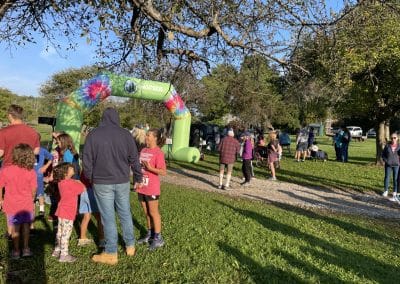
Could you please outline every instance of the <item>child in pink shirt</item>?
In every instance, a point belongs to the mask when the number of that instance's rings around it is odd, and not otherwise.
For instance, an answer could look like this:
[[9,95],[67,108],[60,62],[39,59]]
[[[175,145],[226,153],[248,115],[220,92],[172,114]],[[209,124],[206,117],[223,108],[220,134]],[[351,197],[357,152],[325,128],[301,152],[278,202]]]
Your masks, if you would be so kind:
[[74,166],[70,163],[61,163],[54,168],[53,178],[55,182],[58,182],[58,187],[60,195],[60,200],[55,214],[58,218],[58,226],[56,238],[56,245],[52,255],[54,257],[58,257],[60,262],[73,262],[77,259],[70,255],[68,251],[69,240],[73,229],[73,224],[77,211],[78,197],[85,189],[83,183],[72,178],[75,174]]
[[30,225],[33,220],[34,199],[36,194],[37,184],[36,174],[34,169],[34,165],[36,161],[32,148],[26,144],[19,144],[12,150],[12,165],[6,166],[0,171],[0,188],[5,188],[4,202],[0,200],[3,209],[7,216],[7,220],[12,232],[13,248],[11,255],[11,259],[17,259],[21,256],[20,245],[20,233],[22,233],[23,243],[22,257],[28,257],[33,255],[29,247],[29,235]]
[[143,184],[136,189],[139,201],[140,202],[146,216],[148,232],[144,238],[138,240],[138,244],[145,243],[150,243],[150,251],[163,246],[164,242],[161,233],[161,217],[159,211],[160,182],[159,175],[166,175],[166,167],[164,155],[160,148],[164,143],[165,139],[159,129],[150,129],[146,135],[146,147],[140,151],[140,161],[142,165],[143,180]]

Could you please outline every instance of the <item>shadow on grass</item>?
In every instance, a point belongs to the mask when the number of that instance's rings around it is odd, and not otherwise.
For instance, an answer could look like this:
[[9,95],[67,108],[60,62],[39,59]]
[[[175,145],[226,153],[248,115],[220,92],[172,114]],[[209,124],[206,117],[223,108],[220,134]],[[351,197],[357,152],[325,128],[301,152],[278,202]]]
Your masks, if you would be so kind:
[[[211,172],[215,172],[218,171],[218,167],[210,167],[203,165],[198,164],[196,165],[191,164],[183,162],[174,161],[174,165],[175,164],[182,168],[190,170],[196,171],[207,174],[211,171]],[[172,166],[168,168],[170,169],[174,168],[175,169],[179,169]]]
[[244,270],[244,273],[256,283],[270,283],[276,281],[283,283],[307,283],[294,274],[275,267],[270,265],[264,266],[254,260],[250,256],[246,255],[236,248],[233,247],[226,243],[217,242],[219,249],[228,255],[234,256],[239,263],[240,263],[240,267]]
[[[195,175],[188,173],[180,169],[173,168],[169,168],[170,171],[177,173],[184,176],[198,180],[211,186],[214,187],[216,186],[216,184],[205,178]],[[195,168],[188,166],[186,164],[184,168],[199,172],[199,170]],[[207,173],[209,172],[204,172]]]
[[[45,246],[49,244],[54,244],[55,236],[55,230],[51,229],[49,224],[42,218],[34,220],[39,221],[44,225],[44,229],[39,229],[35,230],[35,235],[29,237],[29,245],[34,255],[33,257],[25,258],[21,258],[17,260],[13,260],[8,256],[8,267],[6,277],[6,283],[11,283],[15,284],[24,283],[47,283],[47,279],[45,265]],[[8,241],[9,250],[7,251],[11,252],[12,246],[12,241]]]
[[252,195],[246,195],[258,200],[260,200],[281,209],[295,213],[306,217],[325,222],[331,224],[340,228],[348,233],[356,234],[361,237],[367,237],[367,238],[382,242],[386,242],[393,246],[397,246],[398,241],[394,238],[378,232],[365,228],[355,225],[352,223],[344,221],[339,219],[316,213],[316,212],[284,203],[271,200]]
[[[323,178],[309,174],[303,174],[298,172],[286,170],[284,169],[280,169],[278,178],[282,181],[303,185],[315,187],[315,184],[328,190],[330,186],[331,187],[339,189],[347,193],[349,189],[359,192],[363,193],[365,191],[361,189],[361,184],[355,184],[343,181],[336,179],[332,179],[327,177],[323,177]],[[382,192],[371,186],[363,185],[363,188],[367,189],[374,192],[378,193]],[[302,179],[298,181],[296,178]]]
[[[260,214],[256,212],[235,207],[220,201],[214,201],[225,207],[246,217],[254,220],[264,227],[265,229],[270,230],[299,241],[306,242],[308,246],[301,247],[301,251],[309,257],[325,263],[327,266],[335,266],[339,268],[338,272],[342,269],[364,278],[373,282],[386,283],[392,282],[397,279],[398,269],[395,265],[391,265],[361,253],[345,248],[346,243],[343,240],[340,245],[328,241],[324,239],[302,231],[297,228],[277,221],[269,217]],[[303,259],[301,260],[291,255],[279,253],[283,257],[293,266],[301,270],[306,269],[314,274],[318,278],[317,282],[324,282],[328,283],[340,281],[338,278],[339,275],[333,275],[322,272],[319,268]],[[354,226],[353,229],[357,230]],[[333,267],[330,269],[336,269]]]

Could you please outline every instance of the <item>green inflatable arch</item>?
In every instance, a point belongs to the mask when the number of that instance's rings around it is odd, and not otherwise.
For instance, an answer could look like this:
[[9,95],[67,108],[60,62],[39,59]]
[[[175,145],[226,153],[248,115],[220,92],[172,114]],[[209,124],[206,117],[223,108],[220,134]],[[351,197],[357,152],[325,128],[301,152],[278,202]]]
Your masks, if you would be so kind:
[[[199,160],[200,154],[199,150],[193,147],[189,147],[189,142],[191,119],[191,115],[181,98],[172,85],[168,83],[144,80],[110,73],[106,73],[98,75],[87,81],[78,89],[65,98],[58,104],[57,111],[56,131],[64,131],[72,136],[75,145],[79,145],[81,136],[81,131],[83,120],[82,112],[92,108],[103,100],[110,96],[124,97],[151,100],[163,101],[168,110],[174,115],[174,123],[172,141],[172,145],[169,155],[175,160],[195,163]],[[165,153],[168,147],[163,147]]]

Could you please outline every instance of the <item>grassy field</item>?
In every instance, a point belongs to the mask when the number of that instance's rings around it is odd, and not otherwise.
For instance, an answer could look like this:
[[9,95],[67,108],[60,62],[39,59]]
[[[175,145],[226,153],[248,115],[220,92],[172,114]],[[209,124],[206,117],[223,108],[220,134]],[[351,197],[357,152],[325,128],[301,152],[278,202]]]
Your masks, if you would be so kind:
[[[31,245],[35,254],[35,258],[12,261],[8,258],[10,244],[4,239],[0,239],[0,271],[3,280],[14,283],[230,283],[397,283],[400,264],[400,227],[396,221],[369,219],[361,217],[306,210],[279,203],[265,204],[259,202],[232,198],[213,193],[201,192],[188,188],[164,183],[162,187],[161,211],[163,218],[163,234],[167,245],[156,252],[149,252],[145,246],[138,246],[137,255],[133,258],[126,257],[120,245],[120,263],[115,267],[93,264],[89,257],[97,251],[95,245],[83,248],[77,246],[77,230],[73,234],[70,247],[70,252],[80,258],[75,264],[60,264],[51,257],[54,240],[53,224],[40,220],[36,221],[37,235],[32,238]],[[332,161],[296,163],[288,154],[282,161],[282,168],[278,173],[278,179],[308,185],[365,191],[381,191],[383,175],[383,169],[372,165],[374,154],[372,140],[362,143],[352,143],[350,150],[350,161],[346,165]],[[194,165],[171,161],[168,167],[184,167],[215,174],[218,167],[217,155],[208,154],[206,160]],[[137,237],[145,233],[145,220],[137,201],[136,194],[132,193],[131,202]],[[319,146],[333,157],[333,149],[328,139],[319,139]],[[266,178],[266,169],[256,169],[256,175],[260,178]],[[95,226],[91,225],[88,231],[96,238]],[[235,165],[235,174],[240,176],[240,163]],[[5,220],[1,216],[0,226],[5,229]]]
[[[10,261],[7,256],[9,248],[6,240],[1,240],[0,249],[2,266],[1,273],[8,276],[10,283],[179,283],[336,283],[347,282],[370,283],[395,283],[398,278],[400,251],[399,241],[400,229],[397,223],[366,219],[355,216],[334,215],[321,212],[312,212],[277,203],[268,206],[259,202],[228,198],[214,193],[207,193],[170,185],[164,185],[161,206],[164,226],[163,232],[167,245],[156,252],[150,252],[143,246],[138,247],[137,255],[132,259],[124,256],[120,247],[120,263],[114,267],[93,264],[90,260],[91,254],[97,251],[95,246],[81,248],[76,246],[77,236],[75,231],[71,241],[71,253],[80,258],[75,264],[60,264],[50,256],[54,239],[51,225],[37,220],[38,235],[32,238],[31,244],[36,256],[31,259]],[[144,219],[135,196],[132,196],[133,216],[137,230],[136,237],[144,233]],[[90,226],[90,230],[95,235],[95,228]],[[0,226],[5,227],[4,218]]]
[[[369,139],[364,142],[354,142],[350,144],[349,153],[349,163],[344,163],[336,162],[334,150],[331,139],[327,137],[317,137],[318,144],[319,148],[328,153],[329,159],[327,162],[317,161],[318,162],[308,161],[303,163],[299,163],[294,160],[294,145],[292,145],[292,155],[288,154],[287,150],[284,150],[284,156],[281,162],[281,169],[276,173],[279,180],[310,186],[318,186],[328,188],[334,187],[345,191],[349,189],[362,192],[373,191],[380,193],[383,191],[383,182],[384,172],[383,167],[374,166],[375,156],[375,139]],[[207,153],[205,160],[198,163],[189,165],[171,160],[170,167],[183,167],[214,174],[218,171],[218,155],[214,153]],[[268,177],[266,168],[259,168],[255,167],[255,174],[257,178],[264,178]],[[241,162],[236,162],[234,169],[234,175],[238,176],[242,176],[241,169]]]

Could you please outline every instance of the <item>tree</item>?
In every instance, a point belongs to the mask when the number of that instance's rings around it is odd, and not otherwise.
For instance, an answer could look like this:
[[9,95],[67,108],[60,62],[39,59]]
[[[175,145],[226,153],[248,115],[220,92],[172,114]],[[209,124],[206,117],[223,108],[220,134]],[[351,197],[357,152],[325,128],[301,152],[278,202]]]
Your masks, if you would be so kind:
[[226,65],[219,65],[212,70],[211,74],[203,77],[200,82],[201,86],[201,92],[203,97],[197,101],[198,110],[202,116],[204,121],[220,124],[223,124],[223,117],[229,113],[233,113],[232,110],[233,94],[232,89],[237,76],[237,72],[233,66],[224,64]]
[[389,120],[398,114],[400,109],[400,88],[399,84],[400,48],[400,40],[397,36],[400,32],[400,20],[399,16],[400,6],[397,1],[385,1],[386,5],[382,5],[379,1],[365,1],[355,9],[334,28],[328,37],[331,48],[330,52],[323,54],[326,67],[333,74],[332,78],[336,85],[339,94],[336,109],[340,114],[349,116],[359,113],[363,116],[368,116],[374,124],[377,131],[376,150],[376,163],[381,163],[381,152],[389,136],[388,129]]
[[35,34],[40,33],[57,49],[61,48],[55,37],[61,35],[71,42],[68,48],[73,49],[78,44],[73,40],[79,36],[86,38],[87,42],[97,44],[99,60],[108,62],[116,66],[124,64],[133,70],[138,68],[142,62],[152,61],[191,64],[200,62],[209,67],[211,62],[236,61],[247,54],[260,54],[272,61],[284,66],[297,63],[289,61],[301,35],[306,32],[316,32],[335,23],[361,1],[351,0],[342,1],[349,7],[344,13],[338,14],[326,8],[325,1],[321,0],[300,1],[296,0],[261,1],[251,1],[233,0],[229,1],[209,0],[188,1],[184,0],[171,0],[167,1],[153,0],[80,1],[76,0],[67,1],[55,0],[43,1],[5,0],[0,2],[0,40],[9,43],[12,48],[16,43],[21,45],[35,41]]

